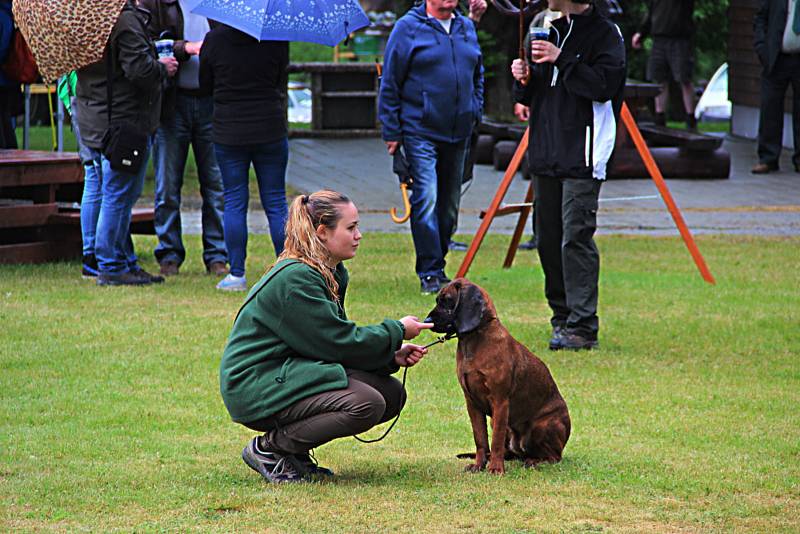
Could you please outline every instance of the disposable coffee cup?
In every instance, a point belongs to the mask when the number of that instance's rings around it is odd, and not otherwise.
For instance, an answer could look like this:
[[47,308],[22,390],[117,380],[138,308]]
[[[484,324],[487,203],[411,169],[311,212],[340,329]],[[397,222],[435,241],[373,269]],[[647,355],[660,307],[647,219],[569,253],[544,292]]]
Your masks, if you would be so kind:
[[155,41],[156,50],[159,58],[168,57],[174,57],[174,40],[170,39],[160,39]]
[[532,26],[529,31],[531,40],[548,40],[549,36],[550,30],[547,28],[536,26]]

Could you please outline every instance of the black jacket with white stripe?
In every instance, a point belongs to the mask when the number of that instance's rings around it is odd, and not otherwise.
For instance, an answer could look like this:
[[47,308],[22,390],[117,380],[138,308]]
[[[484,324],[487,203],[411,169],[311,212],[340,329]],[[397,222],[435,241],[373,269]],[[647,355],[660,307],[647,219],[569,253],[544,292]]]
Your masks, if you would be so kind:
[[626,71],[626,58],[623,38],[617,26],[593,7],[583,14],[571,16],[569,22],[563,17],[553,22],[549,38],[561,51],[556,63],[531,64],[531,78],[527,86],[514,82],[515,100],[530,107],[530,126],[529,161],[531,172],[540,176],[605,179],[607,163],[612,154],[616,138],[616,126],[624,94]]

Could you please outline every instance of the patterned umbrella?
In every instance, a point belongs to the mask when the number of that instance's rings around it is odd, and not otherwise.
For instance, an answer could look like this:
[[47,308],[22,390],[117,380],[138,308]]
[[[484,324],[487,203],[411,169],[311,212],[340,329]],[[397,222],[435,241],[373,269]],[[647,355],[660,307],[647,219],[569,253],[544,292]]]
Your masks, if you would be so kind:
[[35,58],[40,72],[45,81],[52,82],[62,75],[102,59],[104,48],[126,0],[13,0],[13,15]]
[[348,34],[369,25],[369,20],[357,0],[190,0],[190,8],[192,12],[229,25],[260,40],[293,41],[301,41],[334,46],[347,37]]

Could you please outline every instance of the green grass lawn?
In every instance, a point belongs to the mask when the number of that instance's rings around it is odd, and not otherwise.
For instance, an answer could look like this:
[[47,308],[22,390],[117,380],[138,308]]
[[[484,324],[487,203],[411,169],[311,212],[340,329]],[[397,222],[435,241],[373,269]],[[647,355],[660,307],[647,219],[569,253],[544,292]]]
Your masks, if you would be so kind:
[[[574,428],[561,463],[529,471],[512,462],[505,477],[465,473],[455,454],[473,449],[469,422],[455,374],[455,341],[436,347],[408,376],[409,402],[401,420],[385,441],[367,446],[345,438],[317,449],[316,457],[339,474],[332,482],[270,487],[241,461],[240,452],[252,433],[230,421],[218,393],[218,364],[242,295],[216,292],[215,279],[203,273],[198,236],[188,237],[189,257],[180,276],[148,288],[99,288],[81,277],[78,263],[0,267],[0,531],[70,531],[459,532],[798,532],[800,503],[800,274],[797,268],[799,238],[698,237],[699,245],[719,283],[703,283],[679,238],[601,237],[602,268],[600,288],[601,350],[589,353],[554,353],[546,350],[549,331],[541,270],[533,254],[520,252],[513,270],[500,268],[508,237],[490,235],[469,275],[491,293],[503,324],[548,364],[569,406]],[[361,324],[412,313],[424,317],[434,300],[418,294],[410,235],[366,235],[358,257],[349,263],[351,281],[347,305],[350,316]],[[272,260],[268,235],[251,236],[248,274],[253,284]],[[154,238],[140,237],[135,241],[146,268],[154,269]],[[464,254],[453,253],[450,262],[454,269]]]

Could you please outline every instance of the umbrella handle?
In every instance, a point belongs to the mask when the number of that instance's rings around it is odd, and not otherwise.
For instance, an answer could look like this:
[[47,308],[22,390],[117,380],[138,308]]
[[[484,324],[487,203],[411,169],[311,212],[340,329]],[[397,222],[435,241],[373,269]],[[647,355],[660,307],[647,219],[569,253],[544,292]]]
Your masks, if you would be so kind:
[[393,207],[389,209],[391,218],[395,223],[400,224],[404,223],[410,218],[411,212],[410,203],[408,198],[407,183],[400,183],[400,187],[405,211],[405,215],[400,218],[397,214],[397,209]]

